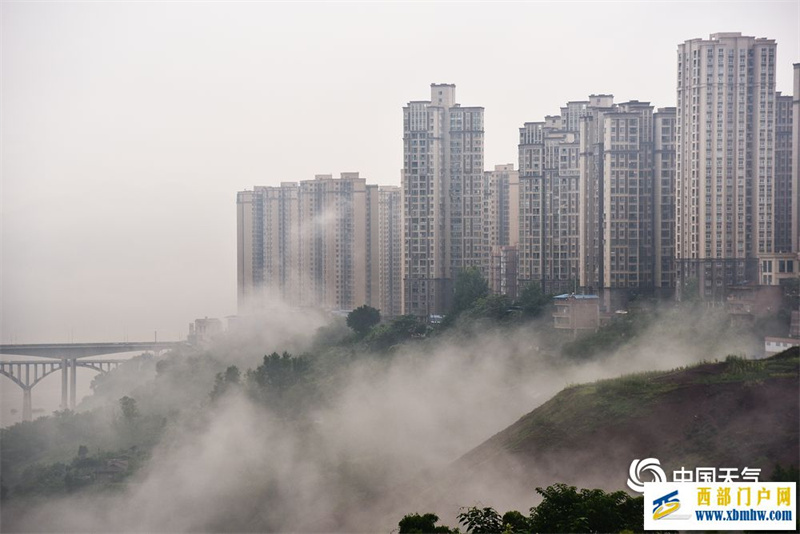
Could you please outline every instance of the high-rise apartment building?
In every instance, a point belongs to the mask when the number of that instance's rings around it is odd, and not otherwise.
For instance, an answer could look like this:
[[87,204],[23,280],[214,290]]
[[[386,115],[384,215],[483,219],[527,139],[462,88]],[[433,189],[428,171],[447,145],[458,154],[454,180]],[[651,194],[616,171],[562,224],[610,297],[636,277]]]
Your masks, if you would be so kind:
[[775,40],[743,36],[739,33],[717,33],[707,39],[692,39],[678,46],[676,218],[676,257],[680,292],[693,278],[703,298],[717,300],[723,299],[728,285],[756,279],[757,255],[775,251],[775,182],[776,102],[775,83],[776,45]]
[[655,252],[654,247],[654,202],[652,106],[645,102],[633,101],[619,105],[616,111],[604,114],[604,192],[603,220],[603,243],[604,279],[601,287],[614,288],[651,288],[654,283]]
[[299,244],[299,189],[296,183],[287,182],[278,187],[255,186],[254,190],[263,204],[261,212],[263,219],[263,277],[261,281],[268,293],[279,297],[285,301],[298,301],[301,284],[299,266],[300,251]]
[[520,176],[520,235],[519,252],[520,258],[519,275],[521,286],[532,282],[541,283],[544,291],[553,293],[574,290],[578,284],[579,208],[579,153],[578,126],[582,117],[587,111],[588,101],[575,101],[561,108],[561,116],[545,116],[545,121],[526,123],[520,130],[519,156]]
[[494,293],[506,295],[513,299],[517,297],[519,222],[519,174],[512,163],[503,165],[495,165],[494,171],[486,171],[484,177],[484,239],[490,255],[490,262],[488,282],[490,290]]
[[[582,121],[581,136],[581,266],[581,283],[588,288],[650,290],[668,285],[669,268],[664,272],[663,252],[670,250],[670,236],[660,232],[663,218],[669,219],[670,195],[665,193],[671,183],[669,162],[672,155],[670,142],[659,137],[659,162],[656,161],[656,136],[664,133],[668,113],[663,111],[660,120],[655,120],[652,106],[647,102],[631,101],[613,106],[608,95],[602,95],[590,109],[591,113]],[[659,242],[656,237],[657,232],[667,239]]]
[[356,173],[342,173],[340,179],[335,179],[330,175],[316,175],[315,180],[300,181],[300,210],[301,236],[300,263],[303,276],[301,288],[301,302],[305,305],[318,305],[335,310],[351,310],[366,303],[367,258],[366,253],[366,182]]
[[502,165],[495,165],[494,171],[486,171],[484,175],[484,216],[485,240],[490,249],[497,246],[515,246],[519,239],[519,172],[514,169],[514,164],[506,164]]
[[593,293],[600,290],[605,279],[604,244],[603,220],[605,204],[605,157],[604,153],[605,129],[604,113],[612,113],[615,109],[613,95],[607,94],[590,95],[588,111],[581,121],[579,139],[580,144],[579,179],[579,230],[578,261],[579,285],[586,291]]
[[670,287],[674,273],[671,260],[673,243],[672,225],[674,169],[674,108],[663,109],[654,114],[650,103],[634,101],[615,105],[612,94],[593,94],[588,100],[568,102],[559,116],[547,116],[543,122],[527,123],[520,130],[520,259],[519,272],[520,284],[536,282],[547,292],[619,290],[626,292]]
[[277,299],[298,304],[301,302],[302,274],[300,268],[300,234],[299,189],[296,183],[285,182],[279,187],[256,186],[252,191],[242,191],[237,194],[237,211],[238,257],[237,261],[238,305],[240,313],[249,313],[264,307],[269,300]]
[[672,107],[658,109],[653,115],[654,171],[654,200],[655,214],[653,239],[657,258],[654,275],[655,286],[665,292],[670,292],[675,286],[676,281],[675,258],[675,188],[676,166],[676,109]]
[[792,243],[792,251],[800,253],[800,63],[793,64],[793,73],[792,124],[792,167],[791,188],[793,195],[794,203],[792,209],[792,221],[791,225]]
[[251,309],[261,307],[262,301],[264,272],[263,207],[262,195],[255,191],[242,191],[237,193],[237,291],[239,313],[246,313]]
[[367,247],[367,304],[380,310],[382,317],[388,318],[403,314],[402,291],[402,196],[400,187],[390,186],[367,185],[367,230],[368,234]]
[[401,314],[401,200],[399,188],[370,186],[356,173],[342,173],[338,179],[328,175],[317,175],[314,180],[282,183],[280,187],[255,187],[253,191],[239,192],[237,199],[239,311],[244,314],[262,309],[268,300],[279,299],[294,305],[320,307],[335,311],[344,311],[368,304],[380,309],[387,317]]
[[404,108],[404,159],[402,180],[405,222],[404,257],[404,304],[406,313],[427,317],[446,313],[451,304],[454,279],[460,270],[472,266],[479,267],[487,275],[489,259],[485,244],[483,222],[484,111],[482,107],[462,107],[455,102],[455,86],[450,84],[431,84],[431,100],[410,102]]
[[792,232],[793,220],[793,207],[796,203],[795,199],[797,191],[793,189],[792,170],[792,143],[793,131],[792,96],[776,92],[775,122],[775,156],[774,171],[775,181],[774,192],[775,238],[774,251],[778,253],[787,253],[793,250]]

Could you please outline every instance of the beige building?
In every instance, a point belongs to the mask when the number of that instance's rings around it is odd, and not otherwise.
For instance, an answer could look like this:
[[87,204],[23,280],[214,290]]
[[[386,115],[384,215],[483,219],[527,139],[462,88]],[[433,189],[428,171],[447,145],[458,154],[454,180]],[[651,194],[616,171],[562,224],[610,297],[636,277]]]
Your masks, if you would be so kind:
[[598,329],[601,323],[600,300],[597,295],[586,295],[565,294],[554,297],[554,311],[552,315],[554,322],[554,328],[559,329],[572,330],[574,336],[580,331],[594,331]]
[[664,108],[655,113],[649,103],[634,101],[615,105],[612,94],[594,94],[588,100],[567,102],[558,116],[547,116],[543,122],[526,123],[520,130],[519,158],[520,170],[520,285],[532,282],[539,283],[549,292],[585,290],[595,292],[605,289],[639,290],[671,287],[674,279],[673,255],[674,173],[674,108]]
[[367,253],[366,181],[357,173],[342,173],[338,180],[329,175],[316,175],[315,180],[300,181],[300,212],[301,236],[300,261],[302,277],[301,282],[301,304],[309,306],[319,306],[336,311],[351,310],[366,303]]
[[519,156],[520,178],[520,265],[519,269],[520,287],[530,283],[540,283],[546,292],[574,291],[578,284],[579,233],[580,215],[579,210],[580,146],[578,129],[582,118],[588,113],[589,101],[574,101],[561,108],[561,116],[545,116],[545,121],[525,123],[520,130]]
[[246,314],[262,308],[267,301],[278,299],[288,302],[300,303],[300,297],[302,272],[300,268],[300,232],[299,189],[296,183],[287,182],[278,187],[257,186],[251,191],[240,191],[237,196],[237,273],[239,314]]
[[403,147],[404,159],[402,181],[404,208],[404,312],[425,317],[446,314],[451,304],[454,280],[460,270],[470,266],[478,267],[487,275],[489,259],[484,238],[483,218],[484,112],[483,107],[461,107],[455,100],[455,86],[450,84],[431,84],[431,100],[410,102],[403,109],[404,124]]
[[253,190],[260,194],[260,198],[263,203],[262,213],[263,221],[263,284],[268,297],[278,297],[287,302],[298,302],[301,287],[300,272],[300,233],[299,188],[296,183],[286,182],[279,187],[269,187],[257,186]]
[[675,252],[675,188],[676,166],[676,128],[677,124],[676,109],[672,107],[658,109],[653,115],[654,171],[654,197],[655,214],[653,238],[657,257],[654,263],[654,285],[663,292],[671,292],[676,283]]
[[384,318],[396,317],[403,314],[402,291],[402,200],[401,188],[394,186],[367,185],[367,221],[368,227],[367,256],[368,260],[367,281],[367,304],[379,310]]
[[656,262],[656,253],[654,240],[655,198],[653,152],[653,108],[646,102],[631,101],[619,105],[615,111],[603,114],[603,204],[600,210],[604,218],[596,223],[603,228],[602,246],[603,275],[601,288],[654,288],[654,273]]
[[800,145],[800,63],[796,63],[794,66],[792,109],[792,159],[791,190],[793,193],[793,200],[791,229],[793,252],[800,252]]
[[517,246],[519,239],[519,173],[514,168],[513,164],[495,165],[494,171],[486,171],[484,177],[484,239],[490,255],[490,262],[488,282],[490,290],[495,293],[507,295],[514,300],[517,296],[518,268]]
[[591,292],[598,291],[605,279],[603,255],[605,248],[603,244],[604,235],[603,228],[603,204],[605,196],[603,191],[604,161],[603,144],[605,136],[604,129],[605,125],[604,114],[614,111],[613,95],[607,94],[590,95],[588,112],[580,124],[580,153],[579,170],[581,178],[579,184],[579,202],[580,206],[578,260],[579,285]]
[[693,39],[678,45],[676,219],[676,256],[680,291],[690,279],[696,279],[702,296],[709,300],[722,301],[727,287],[756,277],[757,255],[775,252],[775,118],[777,97],[775,91],[776,44],[774,40],[744,36],[739,33],[717,33],[707,39]]
[[800,254],[793,252],[781,253],[763,254],[759,256],[758,267],[758,283],[762,285],[780,285],[783,281],[800,278]]
[[648,102],[632,101],[614,105],[612,95],[591,95],[588,112],[581,122],[580,136],[579,233],[579,264],[580,286],[589,291],[620,290],[622,294],[641,291],[670,290],[674,275],[672,264],[673,237],[671,222],[673,217],[674,147],[670,136],[674,129],[674,111],[669,108],[661,109],[656,113]]
[[515,246],[493,246],[491,252],[490,275],[488,281],[489,288],[493,293],[498,294],[507,295],[512,301],[519,296],[519,290],[518,283],[519,279],[518,268],[519,264],[518,255],[518,248]]
[[242,191],[237,193],[237,297],[239,313],[247,313],[261,304],[261,293],[263,282],[263,226],[261,222],[263,218],[263,205],[260,194],[254,191]]
[[794,187],[792,176],[792,145],[793,131],[792,96],[786,95],[776,92],[775,129],[775,161],[774,165],[775,181],[774,191],[775,237],[774,251],[786,253],[794,250],[792,238],[793,216],[794,205],[797,204],[797,191]]
[[505,164],[503,165],[495,165],[494,171],[486,171],[484,175],[484,237],[489,248],[501,246],[517,246],[519,238],[519,172],[514,169],[514,164]]
[[294,305],[318,307],[338,312],[348,311],[365,304],[373,305],[390,316],[399,314],[402,307],[401,284],[401,200],[399,188],[370,186],[356,173],[342,173],[340,179],[329,175],[317,175],[314,180],[282,183],[280,187],[255,187],[253,191],[242,191],[237,195],[238,241],[238,277],[240,315],[263,309],[267,302],[278,299]]

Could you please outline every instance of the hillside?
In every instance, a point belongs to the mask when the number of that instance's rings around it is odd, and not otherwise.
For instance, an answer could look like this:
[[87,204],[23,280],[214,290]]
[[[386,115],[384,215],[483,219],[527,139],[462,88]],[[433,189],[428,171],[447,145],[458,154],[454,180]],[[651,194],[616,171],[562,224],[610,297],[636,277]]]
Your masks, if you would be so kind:
[[745,360],[738,358],[669,371],[638,374],[566,388],[550,400],[454,462],[427,490],[417,494],[419,503],[436,503],[438,507],[466,506],[476,502],[508,508],[528,509],[534,502],[534,488],[557,482],[611,490],[626,489],[627,472],[632,458],[657,457],[671,478],[672,469],[702,467],[762,467],[762,480],[768,478],[776,464],[797,465],[800,457],[800,355],[796,348],[765,360]]

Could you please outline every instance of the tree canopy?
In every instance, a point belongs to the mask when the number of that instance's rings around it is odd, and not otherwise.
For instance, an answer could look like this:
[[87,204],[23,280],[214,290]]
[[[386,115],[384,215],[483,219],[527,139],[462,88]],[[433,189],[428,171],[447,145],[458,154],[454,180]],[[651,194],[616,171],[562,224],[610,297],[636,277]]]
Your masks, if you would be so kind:
[[347,325],[358,334],[362,336],[366,335],[374,326],[380,323],[381,318],[379,310],[376,309],[367,305],[362,305],[349,313],[347,316]]
[[309,362],[301,357],[294,357],[286,351],[279,355],[276,351],[263,357],[263,363],[253,370],[248,370],[247,375],[248,384],[261,390],[266,393],[279,396],[302,380],[309,369]]
[[450,314],[458,314],[467,309],[479,299],[486,297],[489,293],[488,285],[477,267],[469,267],[459,272],[455,282],[453,304]]
[[[599,489],[581,489],[561,483],[557,483],[546,488],[537,487],[536,491],[544,498],[539,505],[531,508],[529,518],[517,511],[509,511],[501,516],[493,507],[468,507],[459,513],[458,520],[468,534],[511,533],[520,534],[545,532],[560,533],[587,532],[591,533],[628,531],[635,532],[642,531],[644,514],[643,497],[632,497],[623,491],[608,493]],[[429,514],[406,515],[400,523],[400,532],[457,532],[457,530],[433,530],[437,515]],[[415,528],[427,528],[427,530],[409,530],[410,525]]]
[[423,515],[415,514],[410,514],[405,516],[400,520],[398,534],[455,534],[459,531],[456,529],[451,529],[446,526],[436,526],[436,522],[440,519],[436,514],[428,513]]
[[214,387],[210,395],[213,400],[222,396],[227,392],[240,387],[241,373],[237,366],[229,366],[224,373],[218,373],[215,378]]
[[412,338],[424,335],[427,330],[427,326],[419,321],[414,315],[402,315],[394,319],[389,323],[380,325],[370,331],[364,340],[369,349],[378,352],[385,351],[398,344],[405,342]]
[[538,317],[542,312],[552,301],[552,297],[543,292],[540,284],[535,282],[531,282],[524,287],[520,293],[516,303],[522,310],[523,314],[529,317]]

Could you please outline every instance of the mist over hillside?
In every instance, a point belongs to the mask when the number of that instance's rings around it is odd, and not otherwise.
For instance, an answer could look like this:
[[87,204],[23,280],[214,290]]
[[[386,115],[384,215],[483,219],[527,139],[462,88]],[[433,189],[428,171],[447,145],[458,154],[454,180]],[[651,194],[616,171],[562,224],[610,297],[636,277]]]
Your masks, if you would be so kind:
[[[569,358],[560,354],[566,340],[552,331],[547,318],[511,324],[472,319],[425,338],[414,338],[383,351],[371,351],[339,322],[328,323],[280,309],[203,349],[167,354],[154,359],[155,377],[115,381],[113,372],[84,404],[89,411],[79,415],[95,418],[90,434],[72,438],[73,447],[54,455],[55,446],[35,458],[10,447],[23,429],[46,425],[46,418],[3,430],[4,485],[15,472],[13,462],[71,461],[79,443],[87,443],[90,452],[136,443],[150,452],[139,468],[111,491],[82,490],[13,496],[4,502],[3,529],[7,531],[389,531],[397,525],[398,513],[412,511],[416,499],[407,498],[409,488],[428,489],[430,483],[419,484],[547,400],[566,386],[642,371],[663,370],[724,358],[729,354],[751,354],[758,342],[749,332],[729,327],[724,312],[668,308],[640,311],[645,317],[636,334],[619,342],[612,351]],[[487,488],[514,488],[529,503],[533,487],[551,482],[534,477],[518,489],[498,470],[496,482],[486,473],[482,484],[460,494],[464,501],[443,504],[442,514],[452,514],[452,506],[494,501],[501,494]],[[281,361],[303,371],[298,380],[282,390],[245,387],[271,368],[289,369]],[[116,402],[123,395],[136,400],[137,416],[126,421]],[[242,378],[227,389],[223,371],[235,364]],[[607,451],[593,460],[591,447],[580,452],[590,461],[605,462]],[[292,356],[264,358],[264,354],[292,350]],[[93,432],[114,434],[92,445]],[[153,443],[136,442],[147,434]]]

